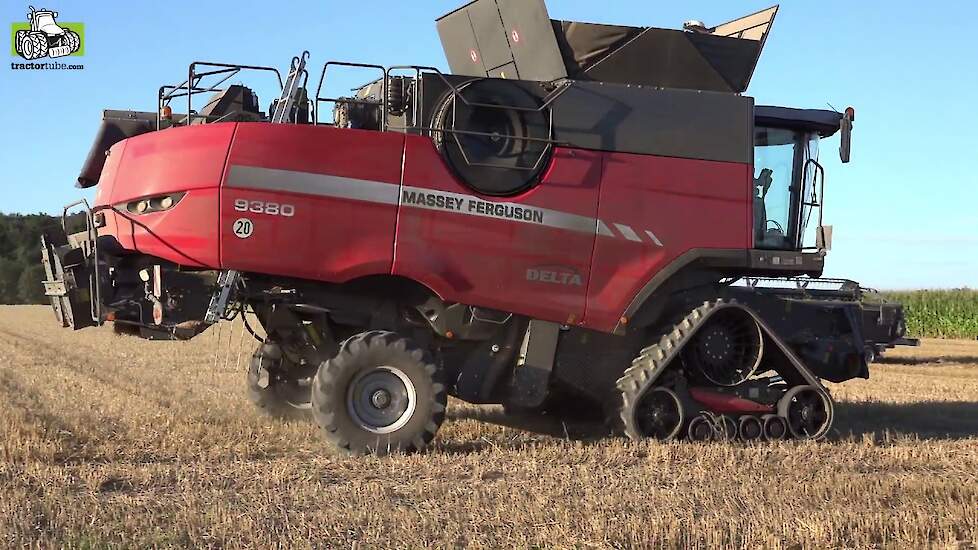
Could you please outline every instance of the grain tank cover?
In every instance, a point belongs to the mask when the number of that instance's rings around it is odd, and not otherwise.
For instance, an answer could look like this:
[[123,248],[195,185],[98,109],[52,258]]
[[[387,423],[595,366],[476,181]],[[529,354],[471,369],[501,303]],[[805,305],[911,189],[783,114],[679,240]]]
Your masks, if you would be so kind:
[[550,20],[544,0],[476,0],[438,19],[437,26],[452,73],[463,75],[543,81],[565,78],[627,84],[738,93],[746,91],[777,11],[777,6],[711,28],[693,21],[682,30],[597,24],[568,21]]

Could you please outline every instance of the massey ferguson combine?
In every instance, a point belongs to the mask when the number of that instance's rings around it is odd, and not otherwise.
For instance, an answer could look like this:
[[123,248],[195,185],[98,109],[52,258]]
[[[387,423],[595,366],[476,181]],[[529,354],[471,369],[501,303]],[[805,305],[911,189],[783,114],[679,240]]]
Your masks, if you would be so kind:
[[[340,450],[354,454],[420,450],[430,444],[444,418],[448,394],[472,403],[503,404],[511,413],[599,413],[633,439],[821,439],[833,423],[833,401],[821,382],[868,376],[864,316],[877,314],[888,340],[902,338],[902,311],[889,304],[868,312],[851,291],[819,287],[832,230],[822,222],[824,172],[818,156],[818,141],[840,133],[842,162],[848,161],[853,114],[757,105],[744,94],[778,9],[774,7],[716,27],[690,20],[681,31],[551,20],[542,0],[477,0],[437,20],[451,75],[430,67],[326,62],[314,95],[307,87],[306,53],[294,59],[285,79],[275,68],[196,62],[181,85],[160,87],[156,112],[108,111],[78,184],[98,187],[94,206],[81,201],[87,226],[81,233],[46,237],[43,248],[47,292],[62,325],[76,329],[112,321],[117,330],[153,339],[188,339],[236,315],[258,320],[264,332],[246,378],[253,403],[275,415],[309,407],[326,438]],[[370,82],[344,97],[323,96],[324,80],[340,70],[373,71]],[[281,92],[264,114],[252,88],[223,84],[246,73],[270,75]]]

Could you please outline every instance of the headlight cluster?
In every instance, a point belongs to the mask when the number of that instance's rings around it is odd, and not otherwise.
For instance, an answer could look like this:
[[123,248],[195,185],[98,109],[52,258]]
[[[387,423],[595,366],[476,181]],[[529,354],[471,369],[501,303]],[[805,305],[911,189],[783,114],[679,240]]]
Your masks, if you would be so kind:
[[184,192],[180,192],[152,197],[150,197],[128,202],[125,206],[126,210],[133,214],[139,215],[169,210],[178,204],[185,194]]

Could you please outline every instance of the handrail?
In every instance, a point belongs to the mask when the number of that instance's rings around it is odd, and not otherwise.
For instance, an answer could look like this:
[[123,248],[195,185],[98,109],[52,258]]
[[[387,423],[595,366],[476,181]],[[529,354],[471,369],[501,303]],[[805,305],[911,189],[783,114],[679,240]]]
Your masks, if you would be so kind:
[[[201,61],[195,61],[189,64],[187,78],[177,85],[161,85],[158,91],[157,122],[157,130],[161,129],[162,120],[160,111],[173,99],[187,97],[187,113],[180,123],[191,124],[195,119],[207,117],[201,115],[195,115],[192,104],[194,92],[219,92],[224,90],[219,86],[244,70],[268,72],[274,73],[277,79],[280,91],[284,88],[283,78],[279,70],[273,67],[235,64]],[[226,75],[222,78],[209,86],[200,86],[201,82],[204,78],[218,75]],[[197,73],[197,67],[204,69],[211,68]]]
[[[813,165],[814,169],[813,178],[818,177],[818,190],[816,196],[813,183],[813,199],[810,203],[805,196],[801,197],[802,208],[808,206],[813,209],[817,207],[818,211],[818,226],[822,227],[824,216],[824,197],[825,169],[818,161],[813,158],[808,158],[805,164],[805,172],[809,165]],[[801,250],[822,250],[817,246],[804,246],[804,236],[799,230],[799,244]],[[811,210],[809,210],[808,215],[804,223],[806,228],[811,218]],[[802,185],[802,192],[804,192],[804,185]],[[801,220],[799,216],[799,224]]]
[[338,66],[356,68],[376,69],[380,70],[382,83],[381,102],[378,106],[382,106],[381,117],[381,131],[386,130],[386,121],[388,108],[387,99],[388,70],[384,66],[380,65],[329,60],[323,66],[319,83],[316,91],[315,106],[313,115],[314,125],[319,125],[319,105],[324,102],[341,103],[357,103],[360,101],[351,99],[341,98],[321,97],[322,88],[324,84],[329,66]]

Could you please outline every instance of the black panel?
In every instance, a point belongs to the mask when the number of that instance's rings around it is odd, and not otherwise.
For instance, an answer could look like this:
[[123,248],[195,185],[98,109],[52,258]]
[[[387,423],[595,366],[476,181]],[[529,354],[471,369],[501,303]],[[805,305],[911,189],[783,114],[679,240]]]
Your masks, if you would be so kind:
[[728,81],[719,74],[701,52],[688,38],[688,33],[658,29],[648,29],[639,36],[585,72],[587,78],[598,81],[624,83],[675,88],[706,90],[728,92],[734,91]]
[[643,29],[632,27],[584,23],[553,20],[552,25],[568,75],[572,78],[579,78],[584,71],[639,34]]
[[564,77],[615,83],[739,93],[746,90],[763,44],[757,40],[657,28],[609,25],[549,20],[544,0],[477,0],[438,20],[438,27],[453,73],[483,76],[514,61],[520,78],[526,80],[549,81]]
[[[731,162],[751,163],[753,151],[753,98],[733,94],[672,89],[661,89],[581,81],[577,81],[553,103],[554,139],[569,146],[587,149]],[[425,75],[423,85],[424,92],[422,103],[426,125],[430,125],[435,111],[449,90],[437,75]],[[515,85],[538,98],[544,98],[549,92],[543,84],[525,81],[510,81]],[[446,75],[458,87],[472,77]]]
[[436,24],[446,57],[452,72],[459,75],[486,76],[486,68],[482,61],[482,57],[466,9],[461,9],[443,17]]
[[507,37],[495,0],[482,0],[469,5],[465,10],[468,14],[482,58],[483,65],[489,70],[514,62]]
[[503,66],[493,69],[488,74],[489,78],[512,79],[516,79],[518,74],[516,63],[511,62]]
[[811,131],[817,132],[821,137],[829,137],[840,129],[842,114],[834,111],[811,109],[800,109],[771,106],[756,106],[755,111],[755,125],[760,126]]
[[560,54],[545,4],[542,0],[496,0],[505,30],[520,77],[525,80],[549,81],[568,76]]
[[155,130],[157,113],[105,110],[103,114],[103,119],[95,138],[93,144],[78,176],[76,186],[80,188],[88,188],[97,184],[106,160],[106,151],[113,145],[125,139]]
[[558,99],[554,106],[555,139],[582,148],[707,160],[749,163],[752,157],[753,139],[752,135],[753,99],[733,94],[633,87],[622,85],[578,81]]
[[754,70],[761,46],[761,42],[719,36],[690,33],[682,33],[729,85],[731,90],[735,92],[742,92],[746,90]]

